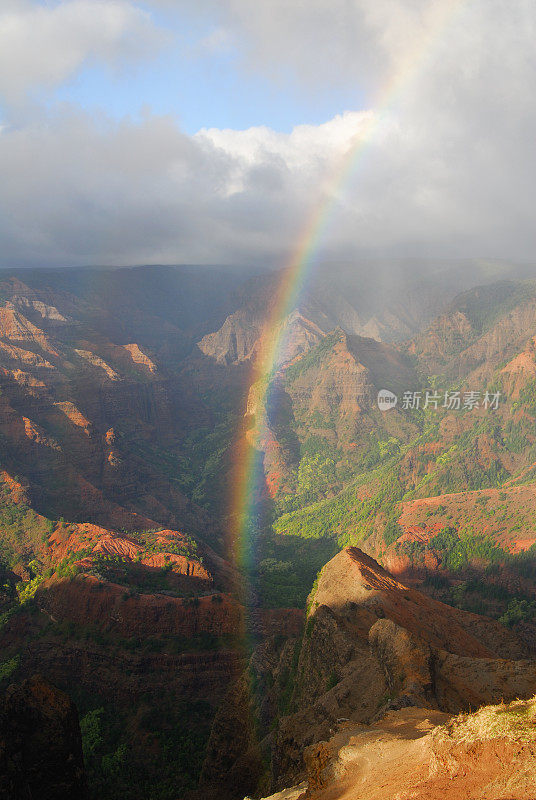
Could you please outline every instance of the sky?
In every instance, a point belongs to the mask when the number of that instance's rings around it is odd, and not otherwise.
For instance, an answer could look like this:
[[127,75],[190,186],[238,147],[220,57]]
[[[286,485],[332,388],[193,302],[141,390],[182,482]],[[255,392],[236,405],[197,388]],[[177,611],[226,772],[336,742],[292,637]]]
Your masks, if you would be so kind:
[[159,263],[233,264],[251,268],[284,265],[302,236],[312,234],[319,207],[325,208],[315,252],[324,258],[397,257],[499,258],[534,261],[535,150],[536,4],[528,0],[210,0],[0,0],[0,264],[5,267]]

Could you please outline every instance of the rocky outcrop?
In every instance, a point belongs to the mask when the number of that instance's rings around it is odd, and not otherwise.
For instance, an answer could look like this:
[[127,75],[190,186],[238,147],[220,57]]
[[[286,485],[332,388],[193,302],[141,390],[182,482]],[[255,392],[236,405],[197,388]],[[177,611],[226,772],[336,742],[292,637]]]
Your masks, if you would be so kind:
[[77,709],[69,697],[36,675],[18,686],[11,686],[0,701],[0,795],[7,800],[26,800],[30,798],[41,798],[49,800],[84,800],[87,796],[86,780],[82,752],[81,737]]
[[[367,338],[348,334],[339,328],[332,331],[322,344],[322,352],[317,351],[284,374],[286,388],[300,417],[317,412],[328,417],[332,414],[337,426],[339,437],[344,440],[343,432],[349,428],[348,433],[353,435],[356,419],[371,411],[379,389],[386,388],[402,391],[418,383],[413,368],[403,355],[392,346]],[[398,418],[398,411],[390,412],[392,417]],[[368,427],[361,421],[361,426]]]
[[518,659],[527,655],[527,649],[516,636],[498,622],[459,610],[439,602],[406,585],[385,570],[374,560],[356,547],[349,547],[339,553],[323,568],[312,603],[310,613],[314,616],[316,609],[325,605],[342,621],[346,628],[362,639],[367,640],[371,628],[378,619],[386,617],[411,633],[426,641],[430,646],[463,656],[482,658],[500,657]]
[[57,524],[48,540],[47,560],[55,568],[65,560],[78,557],[74,562],[80,571],[98,573],[104,569],[110,579],[132,586],[144,586],[157,576],[164,580],[169,590],[182,591],[189,593],[208,593],[215,587],[212,575],[203,564],[201,557],[192,552],[192,545],[197,549],[196,545],[179,531],[165,530],[134,536],[123,535],[88,523],[76,523],[66,524],[61,522]]
[[[307,783],[303,781],[300,785],[277,792],[264,799],[265,800],[305,800],[307,789]],[[247,797],[243,800],[254,800],[251,798]]]
[[[470,798],[502,798],[510,800],[532,800],[536,783],[534,718],[535,708],[534,700],[481,708],[477,713],[450,718],[445,714],[425,708],[407,708],[390,713],[370,727],[360,726],[348,721],[342,722],[329,738],[306,749],[304,756],[307,780],[300,786],[287,790],[290,796],[310,800],[390,800],[394,798],[418,800],[466,800]],[[274,800],[288,796],[283,792],[272,796]]]
[[36,600],[40,607],[54,618],[65,620],[80,626],[93,625],[102,630],[128,636],[174,635],[189,638],[204,634],[217,637],[237,635],[241,630],[243,622],[243,609],[228,596],[219,593],[192,598],[179,598],[163,594],[145,594],[129,590],[125,587],[87,575],[79,575],[73,580],[58,580],[54,578],[44,582],[36,593]]
[[385,673],[389,694],[396,698],[399,705],[423,706],[435,708],[438,704],[434,695],[434,681],[432,672],[433,650],[426,642],[414,636],[405,629],[398,626],[390,619],[380,619],[369,630],[369,640],[373,654],[381,665]]
[[321,572],[316,590],[310,598],[309,611],[295,676],[290,715],[281,719],[275,736],[272,760],[276,788],[295,783],[304,777],[303,752],[317,764],[329,763],[323,746],[316,743],[325,741],[342,721],[371,725],[389,709],[424,707],[452,713],[499,701],[532,696],[536,691],[536,662],[527,658],[527,650],[514,634],[495,621],[446,606],[403,584],[358,548],[347,548],[332,559]]
[[[388,389],[399,393],[418,383],[414,370],[407,358],[392,346],[369,338],[348,334],[338,327],[323,336],[316,347],[300,354],[281,367],[267,389],[265,379],[254,383],[249,392],[247,413],[263,423],[256,444],[263,453],[264,472],[270,496],[289,496],[294,487],[301,449],[308,440],[321,442],[336,464],[346,470],[349,461],[359,463],[360,457],[370,449],[371,437],[379,434],[387,441],[392,436],[396,442],[410,439],[417,431],[416,426],[397,407],[384,414],[379,414],[376,401],[379,389]],[[323,488],[324,496],[329,496],[341,488],[334,469]],[[254,430],[250,428],[252,442]]]

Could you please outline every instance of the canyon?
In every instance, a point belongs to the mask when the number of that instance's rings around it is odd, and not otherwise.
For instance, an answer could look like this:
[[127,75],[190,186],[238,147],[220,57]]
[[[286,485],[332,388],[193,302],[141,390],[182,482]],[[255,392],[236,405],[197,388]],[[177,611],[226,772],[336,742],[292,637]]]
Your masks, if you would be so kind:
[[[514,722],[504,736],[482,740],[482,759],[492,759],[494,748],[523,764],[534,744],[514,737],[517,698],[530,717],[536,688],[535,505],[536,286],[530,279],[486,277],[478,265],[460,272],[429,268],[385,287],[381,268],[368,274],[340,264],[329,276],[320,271],[283,321],[285,346],[269,380],[254,371],[280,274],[246,279],[232,269],[159,268],[17,271],[0,275],[0,674],[6,699],[35,679],[72,699],[78,710],[89,797],[240,799],[307,785],[308,797],[352,796],[359,780],[363,797],[382,798],[407,789],[401,761],[414,759],[424,797],[436,797],[449,763],[469,765],[476,756],[464,737],[477,709],[504,703]],[[237,561],[230,504],[240,440],[261,420],[264,427],[257,454],[262,471],[245,559]],[[374,772],[363,773],[362,764],[383,752],[393,779],[383,794],[374,794]],[[478,408],[446,408],[443,396],[478,392]],[[375,399],[382,388],[398,396],[397,407],[381,412]],[[474,798],[503,777],[485,771]],[[405,391],[421,393],[420,408],[404,407]],[[441,768],[431,777],[422,766],[432,754]],[[501,395],[495,409],[483,406],[485,392]],[[437,394],[441,402],[425,407],[426,392]]]

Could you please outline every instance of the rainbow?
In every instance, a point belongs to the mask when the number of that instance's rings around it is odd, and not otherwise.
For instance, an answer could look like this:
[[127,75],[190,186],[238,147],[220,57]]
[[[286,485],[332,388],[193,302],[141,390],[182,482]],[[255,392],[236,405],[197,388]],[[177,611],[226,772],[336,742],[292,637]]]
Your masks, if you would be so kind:
[[[458,12],[470,0],[451,0],[438,5],[429,24],[427,33],[380,93],[374,105],[376,111],[362,114],[360,126],[348,147],[334,163],[319,192],[319,196],[309,216],[290,258],[282,271],[282,276],[276,291],[252,366],[252,379],[260,387],[256,404],[260,412],[254,414],[253,427],[248,428],[246,422],[240,434],[232,483],[230,511],[230,555],[238,566],[247,566],[254,537],[256,510],[262,483],[262,440],[266,433],[266,423],[264,413],[271,378],[275,372],[285,345],[285,320],[294,307],[305,286],[314,256],[336,208],[338,197],[357,168],[398,98],[416,76],[422,71]],[[246,605],[253,601],[246,587]],[[251,415],[246,415],[246,419],[251,425]]]

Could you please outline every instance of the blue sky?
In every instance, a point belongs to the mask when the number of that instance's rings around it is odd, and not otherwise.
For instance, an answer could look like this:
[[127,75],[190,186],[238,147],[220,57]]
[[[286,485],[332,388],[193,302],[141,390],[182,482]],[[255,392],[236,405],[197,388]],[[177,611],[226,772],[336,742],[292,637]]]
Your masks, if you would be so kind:
[[137,119],[146,112],[174,115],[185,132],[192,134],[203,128],[228,128],[241,129],[264,125],[281,132],[290,132],[296,124],[320,124],[346,110],[357,110],[365,104],[365,97],[356,80],[338,83],[319,83],[313,88],[305,85],[288,66],[274,78],[248,64],[239,41],[219,42],[217,20],[211,15],[161,14],[151,11],[151,18],[165,33],[167,40],[160,52],[140,63],[127,63],[115,68],[90,60],[64,83],[46,96],[46,103],[68,102],[90,111],[101,110],[116,119],[126,116]]
[[363,103],[363,96],[356,90],[345,87],[320,88],[315,93],[305,92],[290,75],[288,82],[274,82],[257,72],[245,70],[234,54],[183,55],[171,49],[151,62],[116,72],[99,64],[83,66],[80,72],[46,98],[48,103],[69,102],[90,111],[102,110],[115,119],[127,116],[137,119],[147,110],[155,114],[172,114],[178,119],[183,130],[191,135],[202,128],[228,128],[241,129],[264,125],[281,132],[289,132],[297,124],[321,124],[342,111],[359,109]]

